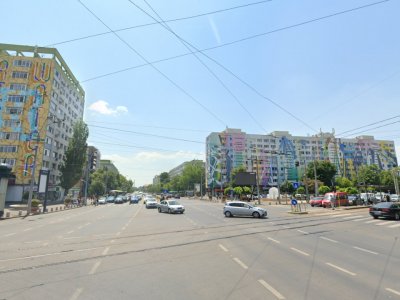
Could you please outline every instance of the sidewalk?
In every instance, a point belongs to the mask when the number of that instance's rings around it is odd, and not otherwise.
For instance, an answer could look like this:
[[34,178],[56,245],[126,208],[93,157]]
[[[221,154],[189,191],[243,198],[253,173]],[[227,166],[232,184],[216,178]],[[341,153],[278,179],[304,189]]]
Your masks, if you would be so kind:
[[[13,218],[24,217],[26,216],[26,206],[20,206],[22,207],[12,208],[8,208],[4,209],[4,214],[1,220]],[[84,207],[82,206],[70,206],[68,207],[63,204],[55,204],[51,205],[47,205],[47,213],[59,212],[60,211],[67,210],[75,208]],[[31,213],[31,215],[43,214],[43,206],[39,206],[39,212]]]

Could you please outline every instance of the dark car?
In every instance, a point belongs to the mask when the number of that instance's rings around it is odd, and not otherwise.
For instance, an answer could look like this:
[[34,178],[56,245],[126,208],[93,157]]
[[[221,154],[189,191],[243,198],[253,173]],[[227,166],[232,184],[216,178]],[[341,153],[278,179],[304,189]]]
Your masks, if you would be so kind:
[[398,203],[386,202],[381,202],[374,205],[369,209],[369,213],[374,219],[381,218],[392,218],[396,220],[400,220],[400,204]]
[[139,198],[138,196],[131,196],[130,199],[130,204],[138,204],[140,199]]
[[109,203],[114,203],[115,197],[116,196],[108,196],[106,200],[108,204]]

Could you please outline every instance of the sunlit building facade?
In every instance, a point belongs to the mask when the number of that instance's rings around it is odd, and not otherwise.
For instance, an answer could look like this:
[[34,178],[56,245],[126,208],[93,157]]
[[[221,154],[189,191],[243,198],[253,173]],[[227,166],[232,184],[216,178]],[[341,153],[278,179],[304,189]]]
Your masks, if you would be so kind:
[[307,164],[315,160],[328,160],[334,164],[338,171],[338,176],[343,176],[354,179],[360,166],[374,164],[384,171],[397,166],[397,160],[394,142],[386,140],[375,140],[373,136],[360,136],[352,139],[342,138],[336,138],[333,133],[322,133],[311,136],[292,136],[288,131],[275,131],[267,135],[247,134],[239,129],[227,129],[221,132],[213,132],[206,138],[206,182],[209,189],[220,189],[227,186],[231,180],[231,173],[234,168],[244,166],[248,172],[256,172],[259,185],[266,189],[282,183],[286,180],[293,182],[300,181],[306,169]]
[[[37,184],[39,169],[50,169],[49,186],[49,191],[57,191],[61,174],[59,170],[70,139],[73,133],[73,126],[76,121],[83,118],[85,98],[84,91],[63,59],[57,49],[40,47],[4,44],[0,44],[0,97],[1,101],[0,114],[0,162],[10,164],[16,176],[15,187],[27,187],[33,171],[35,162],[35,180]],[[18,188],[17,195],[22,191]]]

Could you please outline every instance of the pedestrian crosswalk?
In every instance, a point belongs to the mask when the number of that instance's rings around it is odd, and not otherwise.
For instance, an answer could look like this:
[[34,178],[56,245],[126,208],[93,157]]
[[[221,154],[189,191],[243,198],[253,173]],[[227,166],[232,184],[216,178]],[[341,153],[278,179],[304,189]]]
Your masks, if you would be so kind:
[[367,224],[369,225],[373,225],[381,227],[392,228],[390,229],[396,228],[400,228],[400,221],[383,219],[374,219],[370,216],[367,217],[366,214],[360,215],[362,214],[353,214],[346,212],[347,213],[342,212],[344,213],[325,213],[317,214],[317,216],[326,216],[332,218],[332,219],[349,221]]

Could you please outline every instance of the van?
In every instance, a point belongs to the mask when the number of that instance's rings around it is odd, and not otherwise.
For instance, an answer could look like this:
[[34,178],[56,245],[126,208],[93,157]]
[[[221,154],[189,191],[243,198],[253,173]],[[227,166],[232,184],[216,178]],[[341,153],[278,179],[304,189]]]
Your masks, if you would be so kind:
[[324,208],[331,207],[332,207],[332,202],[334,207],[343,206],[347,206],[349,205],[348,194],[345,192],[329,192],[324,195],[324,199],[322,201],[322,205]]

